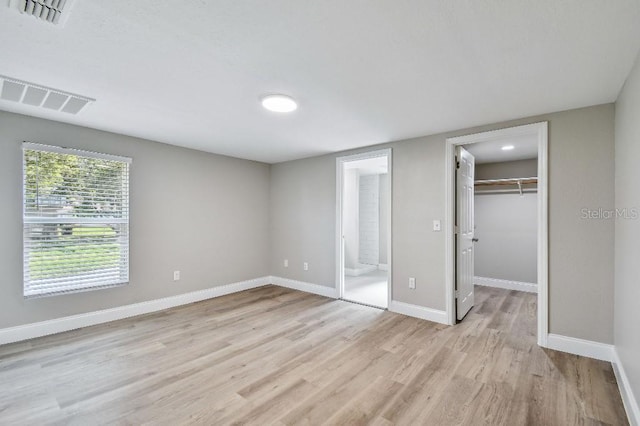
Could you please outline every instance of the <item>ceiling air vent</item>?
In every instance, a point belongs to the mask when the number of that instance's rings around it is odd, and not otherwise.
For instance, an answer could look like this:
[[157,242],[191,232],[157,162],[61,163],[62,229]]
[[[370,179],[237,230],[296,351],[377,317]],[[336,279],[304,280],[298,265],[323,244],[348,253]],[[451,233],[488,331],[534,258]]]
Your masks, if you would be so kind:
[[0,99],[4,100],[17,102],[36,107],[40,107],[72,114],[77,114],[88,104],[95,101],[95,99],[63,91],[0,75],[1,90],[0,93]]
[[40,20],[59,25],[64,24],[71,8],[75,0],[10,0],[10,7],[17,9],[23,14],[30,15]]

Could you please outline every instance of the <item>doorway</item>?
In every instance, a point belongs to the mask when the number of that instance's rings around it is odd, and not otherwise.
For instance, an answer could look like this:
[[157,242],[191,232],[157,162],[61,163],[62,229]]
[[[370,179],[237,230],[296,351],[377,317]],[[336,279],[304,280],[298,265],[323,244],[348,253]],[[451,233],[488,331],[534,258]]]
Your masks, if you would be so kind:
[[383,309],[387,309],[391,298],[391,149],[376,151],[337,158],[336,169],[337,173],[336,254],[336,279],[341,299],[348,301]]
[[[515,290],[537,292],[537,333],[539,346],[546,346],[548,331],[548,271],[547,154],[547,123],[543,122],[448,139],[446,145],[446,187],[447,202],[446,223],[447,317],[450,324],[463,319],[466,313],[474,305],[474,285],[480,285],[506,288]],[[520,226],[518,231],[520,240],[512,251],[504,252],[505,246],[514,235],[505,235],[507,226]],[[499,261],[487,264],[487,256],[506,253],[514,259],[510,264],[504,254]],[[471,170],[471,177],[464,177],[457,164],[461,159],[467,163],[466,174]],[[477,221],[475,205],[477,199],[481,208],[481,221]],[[479,252],[480,265],[475,266],[475,259]],[[476,165],[476,157],[481,158],[479,170]],[[521,266],[516,265],[515,259],[522,262]],[[470,184],[473,197],[468,193]],[[535,257],[535,264],[531,263],[531,257]],[[496,277],[482,277],[482,274]]]

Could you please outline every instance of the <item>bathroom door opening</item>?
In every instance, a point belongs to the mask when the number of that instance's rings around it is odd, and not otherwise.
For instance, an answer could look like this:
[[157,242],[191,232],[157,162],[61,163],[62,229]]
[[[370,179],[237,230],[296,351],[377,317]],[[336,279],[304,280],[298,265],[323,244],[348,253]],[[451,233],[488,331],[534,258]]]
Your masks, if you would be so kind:
[[337,158],[337,251],[337,279],[340,298],[352,302],[384,309],[388,308],[391,296],[391,149]]

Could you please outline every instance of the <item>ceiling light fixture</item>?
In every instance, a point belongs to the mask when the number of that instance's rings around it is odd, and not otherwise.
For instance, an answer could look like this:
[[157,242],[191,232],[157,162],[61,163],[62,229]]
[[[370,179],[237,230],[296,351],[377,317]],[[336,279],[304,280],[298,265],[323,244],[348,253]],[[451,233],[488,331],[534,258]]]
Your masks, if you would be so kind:
[[515,149],[513,145],[505,145],[504,147],[503,145],[501,149],[504,151],[507,151]]
[[285,95],[277,94],[271,94],[273,95],[268,95],[262,98],[261,103],[264,108],[270,111],[282,113],[286,113],[291,112],[296,110],[298,106],[295,100],[289,96]]

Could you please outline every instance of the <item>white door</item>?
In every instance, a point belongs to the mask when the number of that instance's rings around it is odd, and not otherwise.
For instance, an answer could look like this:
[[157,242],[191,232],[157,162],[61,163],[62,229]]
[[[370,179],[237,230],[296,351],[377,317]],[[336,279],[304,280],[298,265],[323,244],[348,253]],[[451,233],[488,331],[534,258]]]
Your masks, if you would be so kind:
[[475,166],[474,157],[462,147],[458,146],[456,158],[457,162],[456,179],[456,296],[456,305],[457,319],[461,320],[474,305],[474,286],[473,282],[474,270],[474,251],[473,247],[474,231],[474,170]]

